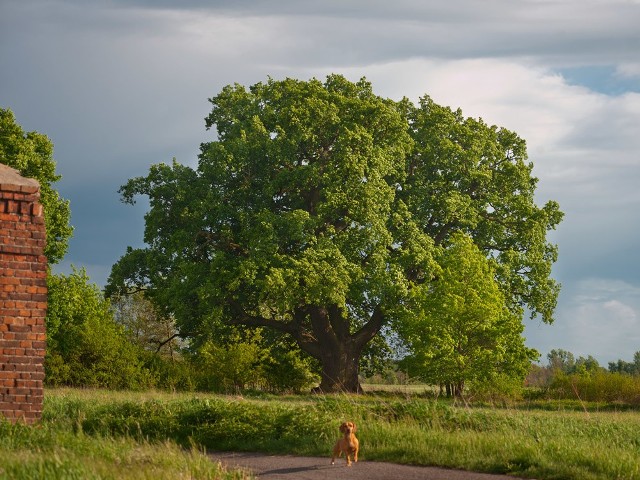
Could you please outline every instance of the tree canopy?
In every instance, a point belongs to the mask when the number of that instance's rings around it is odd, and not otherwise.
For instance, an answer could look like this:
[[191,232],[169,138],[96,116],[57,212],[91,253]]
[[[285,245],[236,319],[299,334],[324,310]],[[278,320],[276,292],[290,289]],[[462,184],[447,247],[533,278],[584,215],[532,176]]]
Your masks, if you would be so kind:
[[36,132],[24,132],[21,126],[17,124],[13,112],[8,109],[0,108],[0,163],[13,167],[26,177],[33,178],[39,181],[46,226],[46,239],[45,254],[50,264],[58,263],[65,255],[73,229],[70,225],[70,210],[69,201],[62,198],[52,185],[61,178],[56,172],[56,164],[53,158],[53,145],[47,136]]
[[525,309],[551,323],[559,286],[550,276],[557,249],[546,241],[546,232],[558,225],[562,216],[555,201],[538,208],[534,202],[535,179],[526,157],[525,143],[515,133],[461,116],[461,112],[437,105],[425,95],[416,106],[406,99],[398,102],[376,96],[366,79],[353,83],[336,74],[323,81],[269,80],[246,88],[238,84],[227,86],[211,100],[213,107],[205,125],[216,128],[217,138],[202,145],[196,169],[178,163],[153,165],[147,176],[132,179],[120,189],[124,202],[134,203],[136,195],[148,195],[151,207],[145,217],[145,249],[130,249],[113,267],[106,293],[144,289],[153,302],[174,315],[183,335],[195,335],[220,323],[270,328],[290,335],[306,353],[318,359],[322,366],[321,390],[359,391],[358,366],[363,349],[384,329],[390,331],[424,311],[420,301],[439,280],[436,252],[449,247],[451,235],[459,231],[471,237],[492,267],[507,309],[521,318]]

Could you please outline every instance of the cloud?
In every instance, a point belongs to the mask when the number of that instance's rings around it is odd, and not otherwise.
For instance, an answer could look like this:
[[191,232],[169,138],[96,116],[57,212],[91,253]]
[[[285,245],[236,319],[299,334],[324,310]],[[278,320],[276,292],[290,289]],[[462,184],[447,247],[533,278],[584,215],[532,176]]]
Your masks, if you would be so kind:
[[[360,64],[419,56],[449,58],[545,56],[548,64],[577,65],[612,61],[612,53],[618,58],[635,59],[638,34],[636,20],[640,5],[624,0],[569,0],[553,2],[496,0],[480,3],[470,0],[454,0],[446,2],[418,2],[414,0],[399,0],[392,2],[360,0],[346,2],[338,0],[316,1],[282,0],[220,0],[216,1],[192,0],[178,3],[170,0],[119,0],[116,5],[153,10],[163,9],[237,18],[258,17],[268,20],[278,17],[287,24],[279,31],[286,39],[290,35],[296,42],[290,45],[291,58],[298,62],[317,64],[330,59],[325,54],[331,54],[334,64],[340,64],[339,60]],[[297,47],[316,46],[301,57]]]
[[393,2],[268,0],[184,0],[111,0],[105,3],[76,0],[35,0],[27,2],[3,2],[0,20],[0,92],[25,129],[47,133],[54,141],[62,194],[71,200],[76,233],[67,262],[89,266],[91,278],[102,284],[109,269],[128,245],[140,245],[143,212],[118,204],[117,188],[132,176],[145,174],[150,164],[176,159],[194,165],[200,143],[212,139],[214,133],[205,131],[203,118],[209,113],[208,99],[229,83],[253,84],[271,77],[321,78],[335,71],[355,80],[366,75],[379,95],[395,98],[429,95],[438,103],[462,109],[464,114],[513,130],[525,139],[538,181],[538,201],[558,200],[566,219],[550,237],[560,246],[560,259],[553,272],[564,284],[554,327],[530,325],[539,348],[577,348],[576,354],[594,354],[599,342],[629,352],[638,338],[615,329],[637,325],[638,295],[634,291],[640,269],[640,195],[639,190],[640,106],[638,57],[640,1],[613,0],[513,1],[509,0],[429,2],[398,0]]
[[527,325],[526,334],[528,340],[546,353],[555,348],[562,348],[580,356],[592,355],[600,361],[601,365],[606,367],[607,363],[621,359],[630,361],[636,351],[640,351],[640,285],[628,283],[617,279],[601,278],[592,277],[572,284],[565,293],[565,300],[559,310],[557,323],[553,326]]
[[622,77],[627,78],[632,78],[637,80],[640,76],[640,63],[636,62],[637,63],[623,63],[617,66],[617,74]]
[[439,103],[455,108],[461,107],[465,115],[484,118],[487,123],[496,124],[515,131],[527,141],[530,158],[534,163],[534,172],[540,179],[539,186],[547,198],[557,199],[575,211],[591,212],[595,209],[612,208],[633,208],[640,200],[635,181],[640,175],[640,162],[635,152],[640,151],[640,137],[636,133],[640,118],[640,94],[632,93],[615,97],[607,96],[583,87],[568,84],[562,76],[548,69],[515,60],[493,59],[453,60],[413,59],[344,70],[352,79],[365,74],[383,95],[399,98],[405,94],[414,100],[426,93]]

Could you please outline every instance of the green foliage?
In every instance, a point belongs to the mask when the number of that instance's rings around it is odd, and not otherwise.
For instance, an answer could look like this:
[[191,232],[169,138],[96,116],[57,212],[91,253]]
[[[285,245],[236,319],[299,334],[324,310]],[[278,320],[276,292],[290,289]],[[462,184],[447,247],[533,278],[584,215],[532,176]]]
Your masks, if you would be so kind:
[[262,370],[267,388],[272,391],[281,392],[301,393],[319,384],[319,377],[316,373],[319,369],[316,361],[304,353],[294,344],[281,336],[274,338],[267,337],[267,341],[271,340],[269,347],[269,354],[262,366]]
[[[178,163],[153,165],[147,176],[132,179],[120,189],[124,202],[134,203],[136,195],[148,195],[151,207],[145,218],[145,249],[129,249],[112,269],[107,294],[143,288],[155,304],[175,317],[181,332],[194,337],[225,324],[272,328],[292,337],[302,350],[319,361],[322,367],[320,389],[358,391],[359,361],[368,345],[382,331],[389,333],[425,310],[416,299],[427,297],[438,269],[433,257],[436,250],[452,246],[451,236],[461,231],[471,238],[491,264],[504,303],[515,319],[521,317],[525,308],[550,323],[559,288],[549,273],[558,253],[545,237],[563,218],[555,201],[538,208],[533,201],[537,179],[531,176],[532,165],[526,163],[525,143],[516,134],[439,106],[425,96],[416,107],[407,100],[396,102],[376,96],[366,79],[353,84],[340,75],[331,75],[324,81],[270,80],[248,88],[238,85],[228,86],[210,100],[214,108],[205,121],[217,130],[217,140],[202,144],[196,170]],[[515,328],[513,350],[519,349],[521,327],[514,322],[503,320]]]
[[132,343],[145,350],[156,353],[163,357],[171,359],[179,358],[181,350],[184,346],[175,325],[175,319],[169,315],[164,315],[144,296],[143,292],[137,292],[125,295],[113,295],[110,300],[116,322],[124,327],[127,336]]
[[232,330],[193,347],[191,352],[176,344],[173,349],[158,350],[160,339],[174,332],[172,323],[159,316],[157,311],[143,298],[129,297],[117,300],[117,308],[113,308],[94,284],[90,284],[85,271],[74,269],[70,275],[53,275],[49,277],[48,346],[45,362],[46,384],[56,386],[62,385],[124,389],[136,389],[154,387],[170,390],[190,391],[199,390],[237,393],[249,388],[257,388],[275,391],[299,391],[317,384],[317,377],[313,374],[310,359],[289,343],[285,345],[272,336],[265,338],[260,330]]
[[623,369],[620,371],[612,369],[612,365],[633,365],[627,363],[609,364],[610,372],[601,367],[592,356],[575,358],[571,352],[560,349],[554,349],[547,355],[548,363],[546,367],[533,365],[526,382],[530,385],[537,388],[535,396],[539,398],[573,400],[580,402],[604,402],[615,404],[619,407],[626,405],[640,405],[640,376],[634,375]]
[[633,362],[628,362],[620,359],[616,362],[609,362],[608,370],[613,373],[624,373],[632,375],[640,375],[640,351],[636,351],[634,355]]
[[411,353],[401,361],[401,367],[412,375],[434,385],[454,384],[457,394],[462,394],[465,383],[473,382],[478,386],[504,376],[522,380],[527,373],[531,360],[537,357],[537,352],[525,347],[522,335],[523,326],[519,317],[509,310],[495,277],[494,269],[470,238],[460,233],[451,236],[450,242],[436,258],[440,267],[437,277],[415,302],[424,309],[415,317],[406,320],[400,329],[401,335],[408,344]]
[[510,405],[524,397],[524,388],[522,376],[515,376],[502,373],[492,375],[490,378],[479,381],[472,381],[468,386],[467,399],[476,402],[487,402],[492,405],[499,404],[505,404]]
[[308,389],[317,384],[317,376],[312,373],[313,367],[311,360],[300,352],[295,346],[272,334],[265,334],[262,329],[242,330],[235,329],[222,340],[207,340],[191,357],[196,371],[196,383],[199,390],[222,392],[241,392],[247,388],[268,390],[278,392],[299,392],[304,389]]
[[330,396],[281,397],[256,399],[195,395],[181,396],[161,394],[63,391],[51,393],[45,400],[46,422],[69,418],[83,438],[139,440],[155,445],[162,451],[166,439],[184,446],[203,446],[213,450],[224,449],[294,454],[308,454],[327,457],[338,434],[338,424],[347,417],[358,425],[362,459],[421,465],[432,465],[481,472],[509,474],[519,478],[561,478],[569,480],[625,478],[636,478],[640,463],[638,456],[640,420],[638,412],[597,412],[568,411],[554,403],[547,403],[547,411],[510,408],[457,407],[441,401],[426,400],[414,397]]
[[583,401],[616,403],[640,406],[640,377],[617,373],[610,373],[603,370],[598,370],[589,375],[579,374],[566,374],[558,371],[554,376],[546,394],[551,398],[576,399]]
[[48,336],[48,346],[45,361],[46,382],[50,385],[69,385],[116,388],[140,388],[149,385],[151,381],[139,358],[139,350],[127,340],[123,328],[114,321],[110,305],[103,297],[97,286],[91,284],[84,269],[78,270],[74,268],[71,274],[50,275],[48,279],[48,297],[49,305],[46,320]]
[[260,367],[269,352],[261,345],[261,331],[254,331],[244,335],[237,332],[231,336],[226,344],[219,344],[209,340],[199,350],[195,362],[200,366],[200,370],[204,373],[203,378],[207,390],[237,392],[244,390],[247,386],[256,387],[262,377]]
[[64,256],[68,247],[68,242],[73,232],[73,228],[69,225],[70,217],[70,210],[69,201],[62,198],[52,185],[62,178],[55,172],[56,164],[52,157],[53,153],[53,145],[46,135],[35,132],[24,132],[16,122],[13,112],[8,109],[0,108],[0,162],[16,169],[24,176],[38,180],[40,184],[41,201],[43,205],[46,227],[46,239],[45,254],[50,264],[58,263]]
[[196,365],[187,357],[181,356],[177,358],[168,357],[152,352],[146,351],[142,351],[140,357],[145,368],[148,370],[153,382],[151,386],[159,389],[171,391],[194,391],[198,389],[199,385],[198,380],[200,376]]
[[185,478],[239,480],[249,478],[237,471],[228,471],[209,459],[204,453],[194,448],[186,450],[170,440],[153,444],[143,440],[139,441],[124,437],[102,437],[85,435],[81,429],[82,418],[94,410],[97,399],[93,398],[87,401],[47,395],[45,399],[43,421],[33,427],[19,424],[12,425],[0,418],[0,480],[111,479],[168,479]]
[[586,358],[581,356],[576,359],[571,352],[560,349],[553,349],[547,356],[548,360],[548,364],[547,368],[553,372],[560,372],[567,374],[589,375],[596,372],[603,370],[600,366],[597,360],[590,355]]
[[405,102],[414,148],[407,160],[408,175],[406,183],[398,194],[407,205],[420,229],[428,234],[439,245],[446,244],[451,235],[459,231],[467,234],[494,264],[498,283],[512,312],[522,315],[524,306],[530,311],[532,317],[538,315],[546,322],[552,322],[560,286],[551,278],[551,267],[557,258],[557,248],[546,241],[546,232],[556,227],[564,217],[556,202],[550,201],[540,208],[535,204],[534,197],[537,179],[531,175],[534,164],[527,162],[526,143],[517,134],[506,129],[487,125],[481,119],[465,118],[460,111],[437,105],[426,95],[416,107]]
[[562,349],[554,349],[549,352],[547,356],[548,362],[548,368],[552,370],[559,370],[565,373],[572,373],[575,367],[575,359],[573,353]]

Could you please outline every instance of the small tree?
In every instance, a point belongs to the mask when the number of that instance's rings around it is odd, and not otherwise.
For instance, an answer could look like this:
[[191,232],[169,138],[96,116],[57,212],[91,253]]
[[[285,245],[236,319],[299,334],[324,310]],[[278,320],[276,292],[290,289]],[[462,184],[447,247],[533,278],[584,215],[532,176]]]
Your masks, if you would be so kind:
[[548,362],[548,368],[554,371],[561,371],[567,374],[573,373],[575,369],[575,358],[572,352],[567,351],[562,349],[554,349],[549,352],[547,356]]
[[440,268],[431,288],[424,292],[424,297],[414,299],[423,309],[420,315],[405,321],[401,333],[408,345],[411,353],[402,361],[402,367],[409,370],[411,376],[419,377],[430,384],[451,386],[455,395],[462,396],[465,384],[471,381],[487,381],[501,375],[523,379],[527,372],[531,361],[539,356],[536,351],[525,347],[521,319],[507,308],[504,297],[495,279],[494,269],[470,238],[459,233],[452,236],[449,245],[441,249],[437,257]]
[[68,247],[68,241],[72,234],[73,230],[69,223],[70,219],[70,210],[69,201],[62,198],[52,185],[62,178],[55,171],[56,164],[53,158],[53,145],[47,136],[34,132],[25,132],[16,122],[12,110],[0,108],[0,162],[16,169],[25,177],[33,178],[39,181],[41,200],[43,207],[46,226],[46,239],[45,254],[50,265],[57,263],[64,257]]
[[63,385],[120,388],[136,388],[149,385],[151,381],[140,360],[136,347],[127,340],[123,328],[114,321],[109,302],[105,300],[95,284],[90,284],[85,269],[74,269],[70,275],[61,274],[49,276],[48,283],[50,301],[46,320],[48,341],[45,365],[46,382],[51,385]]
[[640,351],[635,352],[633,362],[628,362],[620,359],[616,362],[609,362],[608,366],[608,370],[613,373],[622,373],[632,375],[640,375]]
[[183,345],[176,327],[174,318],[169,315],[163,315],[144,295],[142,291],[129,294],[112,296],[110,299],[116,322],[123,326],[130,341],[143,349],[157,353],[170,359],[175,359]]
[[581,356],[576,360],[575,367],[573,373],[581,375],[590,375],[597,372],[604,370],[599,364],[599,363],[593,356],[590,355],[586,358]]
[[261,366],[268,355],[268,350],[262,346],[262,337],[260,329],[247,332],[235,332],[230,335],[225,343],[214,342],[210,340],[203,344],[198,351],[196,362],[202,367],[202,371],[207,372],[205,380],[209,387],[214,390],[239,392],[249,386],[256,387],[263,377]]

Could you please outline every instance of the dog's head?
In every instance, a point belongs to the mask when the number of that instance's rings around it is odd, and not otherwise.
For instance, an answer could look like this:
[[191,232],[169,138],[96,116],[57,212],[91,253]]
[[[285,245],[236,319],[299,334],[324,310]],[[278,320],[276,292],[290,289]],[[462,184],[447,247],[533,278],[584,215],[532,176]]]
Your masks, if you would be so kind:
[[356,431],[356,425],[352,422],[343,422],[340,427],[339,429],[341,433],[348,435],[354,434]]

